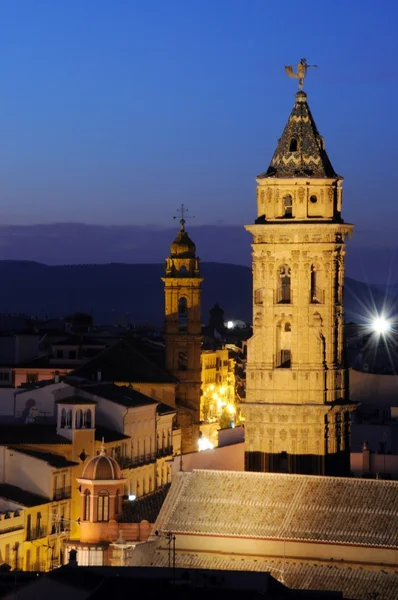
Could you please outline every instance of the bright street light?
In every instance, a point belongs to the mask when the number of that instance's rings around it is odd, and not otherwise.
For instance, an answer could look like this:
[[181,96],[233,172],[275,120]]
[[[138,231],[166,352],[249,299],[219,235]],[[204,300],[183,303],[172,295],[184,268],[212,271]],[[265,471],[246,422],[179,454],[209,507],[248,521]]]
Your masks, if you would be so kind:
[[371,324],[373,330],[378,333],[381,334],[385,333],[390,330],[391,326],[388,320],[381,316],[374,319]]

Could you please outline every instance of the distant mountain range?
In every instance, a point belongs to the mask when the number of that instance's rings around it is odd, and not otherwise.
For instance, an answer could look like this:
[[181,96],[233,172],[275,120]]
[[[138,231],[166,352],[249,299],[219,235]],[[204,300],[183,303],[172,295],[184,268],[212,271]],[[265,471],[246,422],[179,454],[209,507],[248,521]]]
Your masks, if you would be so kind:
[[[92,314],[96,323],[104,324],[151,323],[160,325],[163,319],[164,301],[162,277],[163,264],[129,264],[115,263],[100,265],[91,264],[83,265],[49,266],[40,263],[25,261],[0,261],[0,311],[4,313],[21,313],[42,318],[47,317],[62,317],[77,311],[84,311]],[[228,264],[203,262],[202,273],[205,279],[203,285],[202,320],[207,323],[209,310],[216,302],[225,310],[225,319],[240,319],[251,323],[252,315],[252,276],[250,267]],[[385,293],[383,289],[346,278],[346,292],[345,297],[346,319],[360,322],[376,310],[381,310],[385,301]]]

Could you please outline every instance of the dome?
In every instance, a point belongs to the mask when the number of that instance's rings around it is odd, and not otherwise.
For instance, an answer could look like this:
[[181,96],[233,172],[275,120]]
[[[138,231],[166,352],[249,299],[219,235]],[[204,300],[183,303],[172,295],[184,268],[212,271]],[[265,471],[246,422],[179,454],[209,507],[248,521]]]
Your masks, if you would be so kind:
[[196,247],[193,241],[189,237],[185,230],[181,230],[176,237],[172,244],[170,249],[172,258],[180,257],[183,258],[195,258],[196,254]]
[[82,474],[82,479],[95,480],[117,480],[122,479],[122,475],[121,470],[116,460],[107,456],[105,451],[102,447],[100,454],[92,458],[86,465]]

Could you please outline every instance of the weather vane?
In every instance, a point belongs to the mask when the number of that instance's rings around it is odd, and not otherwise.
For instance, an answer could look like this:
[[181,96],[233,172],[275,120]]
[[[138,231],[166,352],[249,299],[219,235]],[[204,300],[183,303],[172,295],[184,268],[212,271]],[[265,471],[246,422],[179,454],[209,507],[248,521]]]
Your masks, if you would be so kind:
[[181,204],[181,208],[177,209],[178,216],[174,216],[173,218],[175,219],[179,218],[180,225],[180,229],[181,231],[185,231],[185,223],[187,218],[196,218],[193,216],[187,216],[188,209],[185,208],[184,204]]
[[305,58],[302,58],[297,66],[297,73],[295,73],[292,66],[285,66],[285,70],[288,76],[292,78],[299,79],[299,91],[302,91],[304,80],[306,76],[308,68],[317,68],[317,65],[308,65]]

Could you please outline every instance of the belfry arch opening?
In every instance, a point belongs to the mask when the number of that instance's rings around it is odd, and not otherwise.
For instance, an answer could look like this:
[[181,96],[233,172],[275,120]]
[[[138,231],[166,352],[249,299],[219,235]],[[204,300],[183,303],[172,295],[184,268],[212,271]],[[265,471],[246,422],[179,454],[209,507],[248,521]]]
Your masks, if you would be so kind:
[[310,304],[324,304],[324,291],[321,286],[321,274],[320,269],[318,265],[313,264],[310,268]]
[[179,331],[186,331],[187,329],[188,315],[188,309],[187,300],[184,296],[179,299],[178,306],[178,327]]
[[289,194],[284,197],[282,203],[283,201],[283,217],[286,218],[292,218],[293,216],[293,200],[291,195]]
[[292,329],[290,321],[282,321],[277,324],[276,341],[276,367],[281,368],[291,368],[291,343]]
[[289,151],[292,152],[296,152],[298,149],[298,142],[296,138],[291,138],[289,147]]
[[278,269],[277,275],[276,298],[276,304],[289,304],[292,302],[291,279],[291,269],[287,264],[281,265]]

